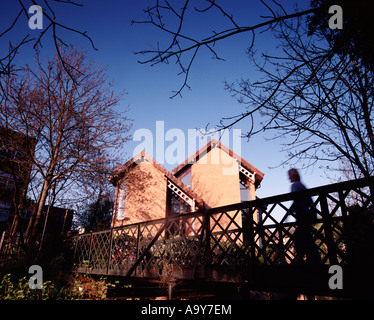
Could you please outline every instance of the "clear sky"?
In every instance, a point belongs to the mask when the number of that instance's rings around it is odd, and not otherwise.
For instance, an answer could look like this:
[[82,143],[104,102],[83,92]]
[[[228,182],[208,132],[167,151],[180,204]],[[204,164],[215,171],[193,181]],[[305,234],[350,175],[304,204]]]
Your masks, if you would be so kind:
[[[153,1],[118,1],[81,0],[83,7],[71,6],[64,4],[53,3],[59,21],[71,27],[84,31],[92,38],[98,51],[94,51],[87,40],[71,33],[62,33],[66,42],[76,43],[85,49],[95,62],[108,66],[107,75],[114,80],[116,90],[126,89],[126,94],[118,110],[124,110],[128,105],[130,109],[127,116],[134,119],[132,134],[141,129],[150,130],[156,138],[156,121],[163,121],[165,133],[172,128],[181,130],[187,136],[188,129],[203,128],[209,123],[211,128],[218,124],[220,118],[235,115],[243,111],[243,106],[237,103],[224,88],[224,80],[231,82],[241,78],[254,80],[258,77],[245,52],[249,44],[249,36],[239,36],[225,41],[216,45],[217,53],[227,61],[213,60],[210,52],[203,50],[192,67],[189,79],[191,90],[185,89],[182,93],[183,97],[169,98],[174,90],[178,90],[183,81],[182,76],[177,76],[178,70],[173,61],[168,65],[162,64],[153,67],[137,63],[145,57],[133,54],[134,52],[158,46],[156,42],[167,43],[164,35],[149,25],[131,24],[131,20],[145,20],[144,8],[153,5]],[[241,139],[241,153],[244,158],[266,174],[258,194],[259,198],[289,192],[289,183],[287,176],[288,167],[269,169],[280,164],[286,155],[280,152],[279,140],[267,141],[264,136],[259,135],[249,141]],[[269,13],[259,1],[230,0],[230,10],[235,18],[247,25],[262,21],[260,15]],[[302,179],[309,188],[333,182],[326,178],[324,172],[316,168],[301,171]],[[196,35],[204,31],[209,32],[222,21],[222,16],[213,16],[203,20],[192,20],[188,26]],[[0,13],[1,26],[10,26],[13,17],[18,14],[19,6],[17,1],[7,1],[4,9]],[[256,38],[256,51],[276,50],[276,41],[268,31]],[[16,26],[9,36],[16,41],[23,34],[41,31],[29,31],[25,17]],[[54,55],[54,49],[48,32],[43,41],[42,55]],[[32,49],[24,47],[17,58],[19,63],[32,62]],[[127,157],[124,162],[133,156],[133,151],[140,142],[132,141],[125,146]],[[245,133],[249,124],[245,120],[235,127]],[[299,7],[304,8],[309,1],[297,1]],[[168,169],[173,169],[177,164],[162,163]],[[279,1],[292,8],[291,1]],[[164,142],[165,149],[173,142]],[[4,42],[0,42],[2,52],[4,52]],[[154,150],[159,142],[154,141]],[[234,137],[230,132],[230,142]],[[44,1],[40,1],[40,5],[44,6]]]

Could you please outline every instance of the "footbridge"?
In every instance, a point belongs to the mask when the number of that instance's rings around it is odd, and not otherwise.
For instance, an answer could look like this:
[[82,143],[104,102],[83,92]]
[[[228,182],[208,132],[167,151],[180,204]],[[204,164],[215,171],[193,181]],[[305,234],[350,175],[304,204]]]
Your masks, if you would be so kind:
[[[285,194],[191,213],[78,235],[73,238],[74,259],[78,272],[121,277],[166,283],[187,283],[192,287],[216,284],[227,284],[245,290],[260,290],[278,292],[294,292],[320,295],[353,297],[373,295],[374,239],[374,210],[373,203],[374,177],[333,184],[294,193]],[[296,254],[294,244],[294,233],[298,227],[294,215],[289,209],[295,198],[300,196],[312,198],[315,215],[311,224],[312,235],[321,259],[320,265],[310,264],[306,261],[296,261]],[[237,216],[241,216],[242,223],[238,224]]]

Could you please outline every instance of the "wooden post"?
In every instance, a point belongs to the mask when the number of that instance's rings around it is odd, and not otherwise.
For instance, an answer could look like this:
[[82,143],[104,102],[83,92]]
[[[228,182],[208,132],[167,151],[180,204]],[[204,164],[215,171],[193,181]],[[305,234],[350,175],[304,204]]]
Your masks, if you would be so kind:
[[[135,260],[136,262],[139,258],[140,246],[139,247],[140,241],[140,223],[138,223],[137,228],[137,233],[136,250],[136,260]],[[137,274],[137,269],[135,269],[135,277]]]
[[331,265],[332,264],[338,264],[337,253],[333,235],[332,220],[329,210],[327,200],[327,198],[325,194],[320,194],[321,214],[322,212],[323,222],[323,227],[325,231],[326,240],[326,244],[328,249],[328,257]]
[[281,263],[285,264],[286,262],[285,254],[286,255],[284,244],[283,241],[283,228],[284,226],[282,224],[282,228],[278,230],[278,235],[279,239],[278,244],[279,252]]
[[92,251],[93,234],[92,230],[91,229],[90,234],[89,250],[89,252],[88,263],[86,268],[86,270],[87,268],[86,273],[88,273],[89,267],[91,263]]
[[109,273],[110,266],[111,262],[112,252],[112,244],[113,240],[112,242],[113,234],[113,228],[110,229],[109,246],[109,252],[107,262],[106,274],[108,275]]
[[78,233],[77,235],[72,238],[73,239],[75,239],[74,251],[73,256],[73,261],[75,264],[76,260],[76,253],[77,249],[80,236]]
[[173,291],[174,283],[172,282],[168,282],[168,300],[172,300],[173,296]]
[[[206,261],[204,264],[204,274],[206,279],[210,278],[211,274],[211,268],[210,270],[211,262],[211,252],[210,241],[211,236],[210,217],[210,213],[207,211],[205,211],[206,219],[205,232],[205,257]],[[204,209],[205,210],[205,206]]]
[[252,265],[255,261],[256,254],[255,241],[255,224],[257,219],[254,219],[254,215],[258,212],[257,211],[255,207],[250,207],[249,210],[249,216],[248,214],[249,222],[249,228],[248,243],[249,241],[251,255],[250,260],[251,261],[250,263],[251,267]]

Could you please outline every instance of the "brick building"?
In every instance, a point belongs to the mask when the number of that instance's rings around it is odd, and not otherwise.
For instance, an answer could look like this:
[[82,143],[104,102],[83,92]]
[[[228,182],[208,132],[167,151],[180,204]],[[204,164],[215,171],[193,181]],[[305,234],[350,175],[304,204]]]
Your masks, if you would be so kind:
[[[255,191],[259,186],[264,176],[262,172],[217,140],[213,139],[170,172],[144,152],[142,152],[130,160],[110,176],[110,181],[116,187],[115,202],[111,227],[114,227],[196,211],[200,209],[222,206],[255,199]],[[237,215],[236,224],[242,225],[241,217]]]
[[[28,187],[32,165],[32,158],[34,154],[36,143],[36,139],[21,133],[6,128],[0,127],[0,235],[6,230],[18,230],[17,224],[21,223],[24,232],[29,222],[31,213],[35,204],[33,201],[24,201]],[[58,234],[63,233],[65,234],[71,229],[73,212],[74,211],[56,207],[51,207],[48,214],[48,222],[46,226],[46,234]],[[47,206],[44,207],[42,220],[39,226],[39,233],[42,235],[46,217]],[[19,214],[20,221],[15,214],[18,206]]]
[[32,164],[31,158],[34,153],[36,142],[34,138],[6,128],[0,127],[0,231],[4,231],[11,223],[14,223],[14,214],[17,208],[16,207],[23,203],[29,181]]

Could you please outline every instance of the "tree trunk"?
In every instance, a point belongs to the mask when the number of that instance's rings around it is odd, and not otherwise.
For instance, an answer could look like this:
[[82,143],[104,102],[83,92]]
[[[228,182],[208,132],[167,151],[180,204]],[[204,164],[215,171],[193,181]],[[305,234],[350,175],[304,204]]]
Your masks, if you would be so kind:
[[41,193],[39,199],[37,208],[34,211],[30,219],[26,233],[25,237],[27,242],[28,252],[27,259],[30,260],[34,259],[34,255],[36,247],[35,246],[36,239],[38,231],[38,227],[41,219],[42,218],[43,208],[47,197],[50,184],[50,179],[45,179],[43,185]]

